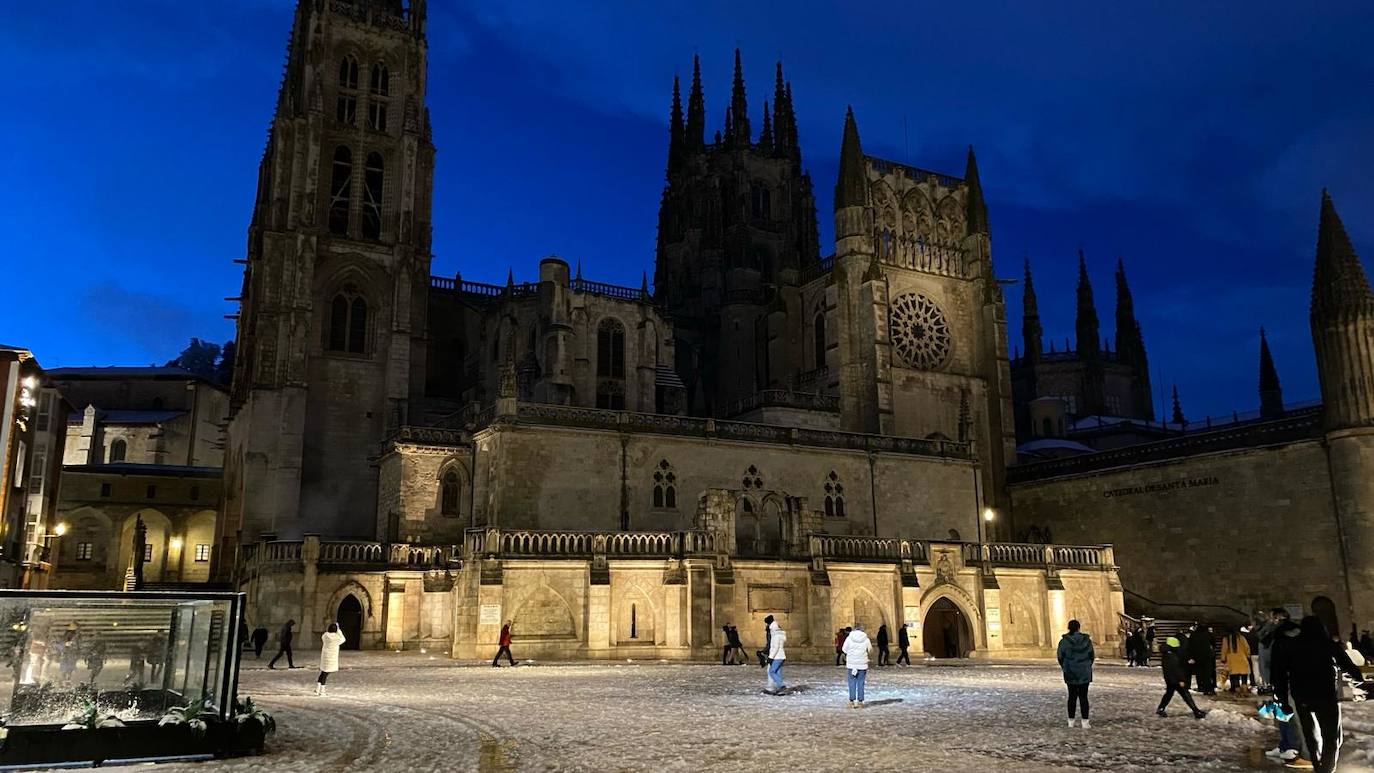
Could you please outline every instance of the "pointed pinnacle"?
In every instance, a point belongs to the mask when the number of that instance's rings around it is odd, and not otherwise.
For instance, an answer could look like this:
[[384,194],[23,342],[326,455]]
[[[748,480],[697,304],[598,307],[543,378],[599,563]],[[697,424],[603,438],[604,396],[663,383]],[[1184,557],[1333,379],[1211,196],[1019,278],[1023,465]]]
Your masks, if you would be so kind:
[[837,210],[846,207],[866,205],[867,182],[864,167],[864,160],[857,126],[852,107],[847,107],[840,156],[839,170],[834,199],[834,206]]

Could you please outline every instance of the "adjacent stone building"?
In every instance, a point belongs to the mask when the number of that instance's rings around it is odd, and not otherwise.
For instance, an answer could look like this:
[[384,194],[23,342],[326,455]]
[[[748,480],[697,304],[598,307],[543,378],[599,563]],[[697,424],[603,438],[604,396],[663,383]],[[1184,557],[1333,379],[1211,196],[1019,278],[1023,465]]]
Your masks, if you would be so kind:
[[1017,524],[1045,529],[1058,540],[1113,541],[1129,605],[1169,616],[1207,614],[1202,605],[1230,606],[1235,615],[1278,605],[1316,612],[1340,632],[1374,625],[1374,541],[1367,427],[1374,422],[1374,357],[1369,325],[1374,324],[1374,295],[1329,195],[1322,196],[1310,314],[1323,402],[1285,409],[1274,359],[1263,336],[1259,354],[1259,410],[1222,424],[1189,427],[1180,414],[1161,440],[1013,467],[1011,493]]
[[57,497],[64,445],[63,420],[68,406],[31,351],[22,347],[0,345],[0,441],[0,587],[47,587],[51,568],[50,543],[57,535]]
[[230,401],[225,387],[176,367],[57,368],[49,372],[51,381],[74,409],[64,416],[65,443],[56,513],[66,532],[53,542],[53,587],[107,589],[122,587],[133,562],[133,531],[140,518],[146,527],[144,581],[161,585],[198,584],[211,580],[211,564],[218,559],[215,549],[216,524],[220,508],[224,431]]

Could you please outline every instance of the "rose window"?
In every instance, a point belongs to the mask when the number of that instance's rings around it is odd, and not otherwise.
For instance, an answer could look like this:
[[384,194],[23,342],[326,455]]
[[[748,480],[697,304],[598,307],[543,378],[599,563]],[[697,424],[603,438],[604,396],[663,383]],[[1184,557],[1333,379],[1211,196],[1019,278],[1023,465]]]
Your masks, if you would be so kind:
[[893,344],[901,361],[909,367],[927,370],[935,369],[944,363],[950,352],[950,334],[948,324],[942,311],[927,297],[917,294],[908,294],[897,297],[891,305],[890,322]]

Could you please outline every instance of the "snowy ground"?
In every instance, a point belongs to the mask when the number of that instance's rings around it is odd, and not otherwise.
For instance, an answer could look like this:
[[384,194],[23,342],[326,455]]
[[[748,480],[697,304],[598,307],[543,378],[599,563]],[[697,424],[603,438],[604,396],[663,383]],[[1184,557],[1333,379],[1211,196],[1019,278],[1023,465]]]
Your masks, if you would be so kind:
[[[277,770],[305,771],[572,770],[621,771],[870,771],[949,766],[944,769],[1020,771],[1109,770],[1227,771],[1284,768],[1264,761],[1261,750],[1275,746],[1277,732],[1253,719],[1253,704],[1200,698],[1210,716],[1195,722],[1176,699],[1170,718],[1152,715],[1163,686],[1158,671],[1099,665],[1092,691],[1092,730],[1064,726],[1064,686],[1053,664],[967,664],[877,669],[870,674],[866,710],[848,710],[842,668],[794,664],[785,668],[787,683],[805,688],[797,694],[775,697],[761,694],[764,676],[757,666],[682,665],[661,663],[543,664],[498,669],[416,653],[344,653],[341,672],[331,677],[329,698],[313,696],[314,659],[303,660],[304,669],[267,671],[250,659],[244,666],[241,689],[274,713],[280,725],[265,757],[156,767],[157,773]],[[1341,771],[1374,771],[1374,705],[1346,703],[1346,740]]]

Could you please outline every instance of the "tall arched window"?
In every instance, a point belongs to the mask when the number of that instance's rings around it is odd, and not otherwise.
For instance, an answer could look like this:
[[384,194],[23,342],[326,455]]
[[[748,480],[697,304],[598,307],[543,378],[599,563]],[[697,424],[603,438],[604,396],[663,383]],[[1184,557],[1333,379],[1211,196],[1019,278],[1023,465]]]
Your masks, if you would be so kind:
[[382,209],[384,174],[384,163],[381,153],[371,152],[366,157],[361,231],[363,238],[375,240],[381,238],[382,224]]
[[453,470],[449,470],[443,475],[441,490],[441,515],[455,517],[459,515],[461,510],[460,503],[461,485],[458,475]]
[[846,517],[845,502],[843,494],[844,490],[836,472],[831,471],[826,478],[824,486],[824,512],[827,517],[836,517],[841,518]]
[[344,145],[335,148],[333,157],[330,188],[329,229],[332,234],[347,235],[351,208],[351,194],[352,154],[350,149]]
[[351,125],[355,124],[358,81],[358,61],[351,55],[347,55],[340,61],[339,72],[339,91],[336,103],[336,120],[341,123]]
[[826,334],[825,317],[823,313],[818,313],[815,318],[813,326],[814,368],[818,369],[826,367]]
[[654,482],[652,500],[654,508],[676,509],[676,477],[671,464],[664,458],[659,464],[653,476]]
[[379,63],[373,65],[371,71],[369,106],[369,125],[372,130],[385,132],[387,125],[387,97],[389,93],[389,78],[388,67],[384,64]]
[[625,335],[624,326],[617,320],[609,318],[602,320],[598,328],[597,345],[597,408],[622,411],[625,407]]
[[366,300],[359,294],[356,285],[348,283],[331,299],[328,329],[327,349],[331,351],[361,354],[366,352],[367,324],[367,316],[368,312]]
[[110,445],[108,463],[116,463],[125,461],[127,453],[127,442],[123,439],[114,439]]

